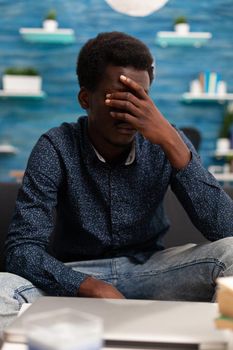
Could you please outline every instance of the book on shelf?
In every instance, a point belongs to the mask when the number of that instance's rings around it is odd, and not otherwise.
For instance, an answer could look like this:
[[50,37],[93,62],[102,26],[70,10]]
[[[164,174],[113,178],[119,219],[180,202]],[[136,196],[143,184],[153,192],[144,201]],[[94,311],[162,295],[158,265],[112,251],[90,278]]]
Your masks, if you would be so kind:
[[202,93],[203,91],[204,93],[204,75],[205,74],[201,73],[199,75],[199,81]]
[[217,86],[219,81],[221,80],[220,75],[219,73],[206,71],[204,74],[204,92],[212,94],[217,93]]
[[204,92],[207,93],[209,92],[209,86],[210,74],[212,74],[208,71],[207,71],[205,72],[204,73]]
[[217,279],[217,301],[220,315],[219,316],[215,321],[215,325],[219,328],[224,329],[232,329],[233,331],[233,277],[222,277]]
[[195,93],[200,92],[198,93],[215,94],[221,94],[226,93],[226,82],[222,80],[221,81],[221,76],[219,73],[215,72],[206,71],[200,73],[198,79],[193,80],[193,85],[191,82],[190,87],[190,91],[191,93]]
[[211,72],[210,75],[209,80],[208,93],[216,93],[217,91],[217,73],[215,72]]

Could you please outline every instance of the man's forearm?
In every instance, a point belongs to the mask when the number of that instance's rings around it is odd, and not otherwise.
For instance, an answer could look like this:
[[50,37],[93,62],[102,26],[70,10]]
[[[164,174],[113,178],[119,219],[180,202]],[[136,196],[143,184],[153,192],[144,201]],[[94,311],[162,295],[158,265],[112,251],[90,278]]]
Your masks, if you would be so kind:
[[89,276],[74,270],[70,267],[59,261],[44,251],[46,250],[33,244],[24,244],[24,246],[20,245],[17,247],[12,247],[7,250],[6,265],[6,271],[16,274],[28,280],[36,286],[44,291],[49,295],[54,296],[77,296],[77,291],[83,280]]
[[167,131],[167,135],[164,137],[164,141],[161,145],[162,148],[172,167],[177,169],[181,169],[186,167],[188,164],[191,158],[191,153],[189,149],[180,136],[173,126]]

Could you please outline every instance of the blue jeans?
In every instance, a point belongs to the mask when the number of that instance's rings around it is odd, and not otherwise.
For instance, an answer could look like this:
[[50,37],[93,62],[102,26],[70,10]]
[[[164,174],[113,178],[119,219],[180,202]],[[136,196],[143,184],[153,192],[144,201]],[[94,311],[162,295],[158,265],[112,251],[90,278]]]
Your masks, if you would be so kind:
[[[229,237],[213,242],[201,245],[189,244],[172,248],[157,252],[151,255],[139,254],[134,258],[122,257],[70,263],[67,263],[71,268],[88,274],[112,284],[127,298],[138,299],[174,300],[195,301],[210,301],[214,300],[216,281],[216,277],[233,275],[233,237]],[[23,303],[27,302],[32,303],[40,296],[45,295],[43,291],[37,288],[24,278],[10,273],[0,273],[0,334],[6,325],[10,323],[17,314]]]

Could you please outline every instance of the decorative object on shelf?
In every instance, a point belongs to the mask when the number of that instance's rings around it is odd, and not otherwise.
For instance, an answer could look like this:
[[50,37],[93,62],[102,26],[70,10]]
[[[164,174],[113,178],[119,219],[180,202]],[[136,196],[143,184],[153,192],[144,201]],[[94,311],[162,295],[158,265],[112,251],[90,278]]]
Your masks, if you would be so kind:
[[233,154],[233,103],[232,103],[227,106],[227,107],[224,114],[223,119],[222,125],[219,132],[219,138],[217,139],[215,156],[218,157],[231,157]]
[[42,79],[39,74],[35,69],[30,67],[21,68],[15,67],[7,68],[4,73],[2,80],[3,90],[0,90],[0,97],[12,97],[23,98],[27,97],[36,98],[41,98],[45,97],[45,93],[41,90],[42,84]]
[[116,0],[105,0],[108,4],[111,7],[116,11],[130,16],[134,16],[143,17],[148,15],[158,10],[165,5],[168,1],[169,0]]
[[4,144],[0,144],[0,155],[14,155],[18,153],[20,151],[17,148],[12,145],[7,143],[2,143]]
[[220,160],[224,160],[225,164],[224,165],[224,173],[230,173],[233,177],[233,104],[231,103],[226,109],[224,114],[223,121],[222,125],[219,132],[219,137],[217,140],[216,145],[216,149],[214,153],[215,158]]
[[175,32],[185,34],[183,33],[188,33],[190,29],[190,25],[189,25],[185,16],[180,16],[175,19],[174,26]]
[[233,93],[227,93],[227,86],[226,82],[222,80],[220,74],[213,72],[206,71],[205,73],[200,73],[199,78],[191,81],[190,86],[190,92],[187,92],[182,95],[182,100],[185,102],[212,102],[223,103],[227,101],[233,101]]
[[14,179],[17,183],[21,183],[23,179],[24,174],[24,170],[11,170],[9,173],[9,177]]
[[[223,122],[219,133],[219,137],[222,138],[228,138],[228,140],[231,136],[231,132],[233,124],[233,103],[230,103],[226,108],[223,118]],[[231,148],[233,149],[233,144],[230,145],[232,146]]]
[[230,142],[229,138],[225,137],[220,137],[217,139],[216,146],[216,151],[215,155],[221,156],[224,155],[228,154],[230,149]]
[[222,166],[212,165],[208,167],[208,171],[214,175],[214,176],[217,180],[226,184],[227,183],[232,183],[233,181],[233,174],[231,171],[230,173],[230,168],[229,164],[226,164]]
[[64,44],[70,44],[75,42],[75,37],[73,29],[69,28],[58,28],[57,15],[55,10],[50,10],[43,22],[43,28],[20,28],[19,32],[22,36],[24,40],[31,42],[38,43],[43,43]]
[[222,182],[227,183],[233,182],[233,150],[229,150],[229,151],[222,153],[214,153],[218,155],[215,157],[220,159],[223,158],[225,159],[225,163],[224,163],[221,165],[212,165],[208,167],[208,171],[214,175],[217,180]]
[[55,31],[58,27],[57,16],[56,11],[52,9],[52,10],[49,11],[44,21],[43,22],[43,28],[47,31]]
[[192,46],[199,47],[204,45],[212,36],[213,35],[209,32],[190,32],[190,26],[185,16],[180,16],[175,19],[174,26],[174,31],[161,31],[157,33],[156,38],[156,43],[161,46],[163,47],[172,46]]

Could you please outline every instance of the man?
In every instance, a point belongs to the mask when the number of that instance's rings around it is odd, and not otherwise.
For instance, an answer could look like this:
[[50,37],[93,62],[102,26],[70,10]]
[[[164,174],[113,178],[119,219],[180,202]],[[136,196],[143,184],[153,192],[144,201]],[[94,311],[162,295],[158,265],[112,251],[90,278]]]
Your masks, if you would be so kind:
[[[193,300],[211,301],[215,291],[215,281],[218,276],[233,275],[232,235],[233,231],[233,203],[216,181],[203,167],[195,150],[187,138],[166,120],[149,97],[149,89],[153,79],[153,59],[147,47],[137,39],[122,33],[101,33],[95,38],[88,41],[81,50],[77,64],[77,73],[80,85],[79,102],[89,117],[80,117],[76,123],[65,123],[42,135],[31,154],[17,201],[16,208],[6,244],[6,267],[9,274],[1,274],[1,297],[0,310],[6,324],[19,309],[23,301],[32,302],[41,294],[79,297]],[[163,250],[161,239],[169,227],[162,206],[164,196],[169,185],[184,206],[195,225],[211,243],[199,246],[189,245]],[[52,237],[56,212],[59,229],[57,234]]]

